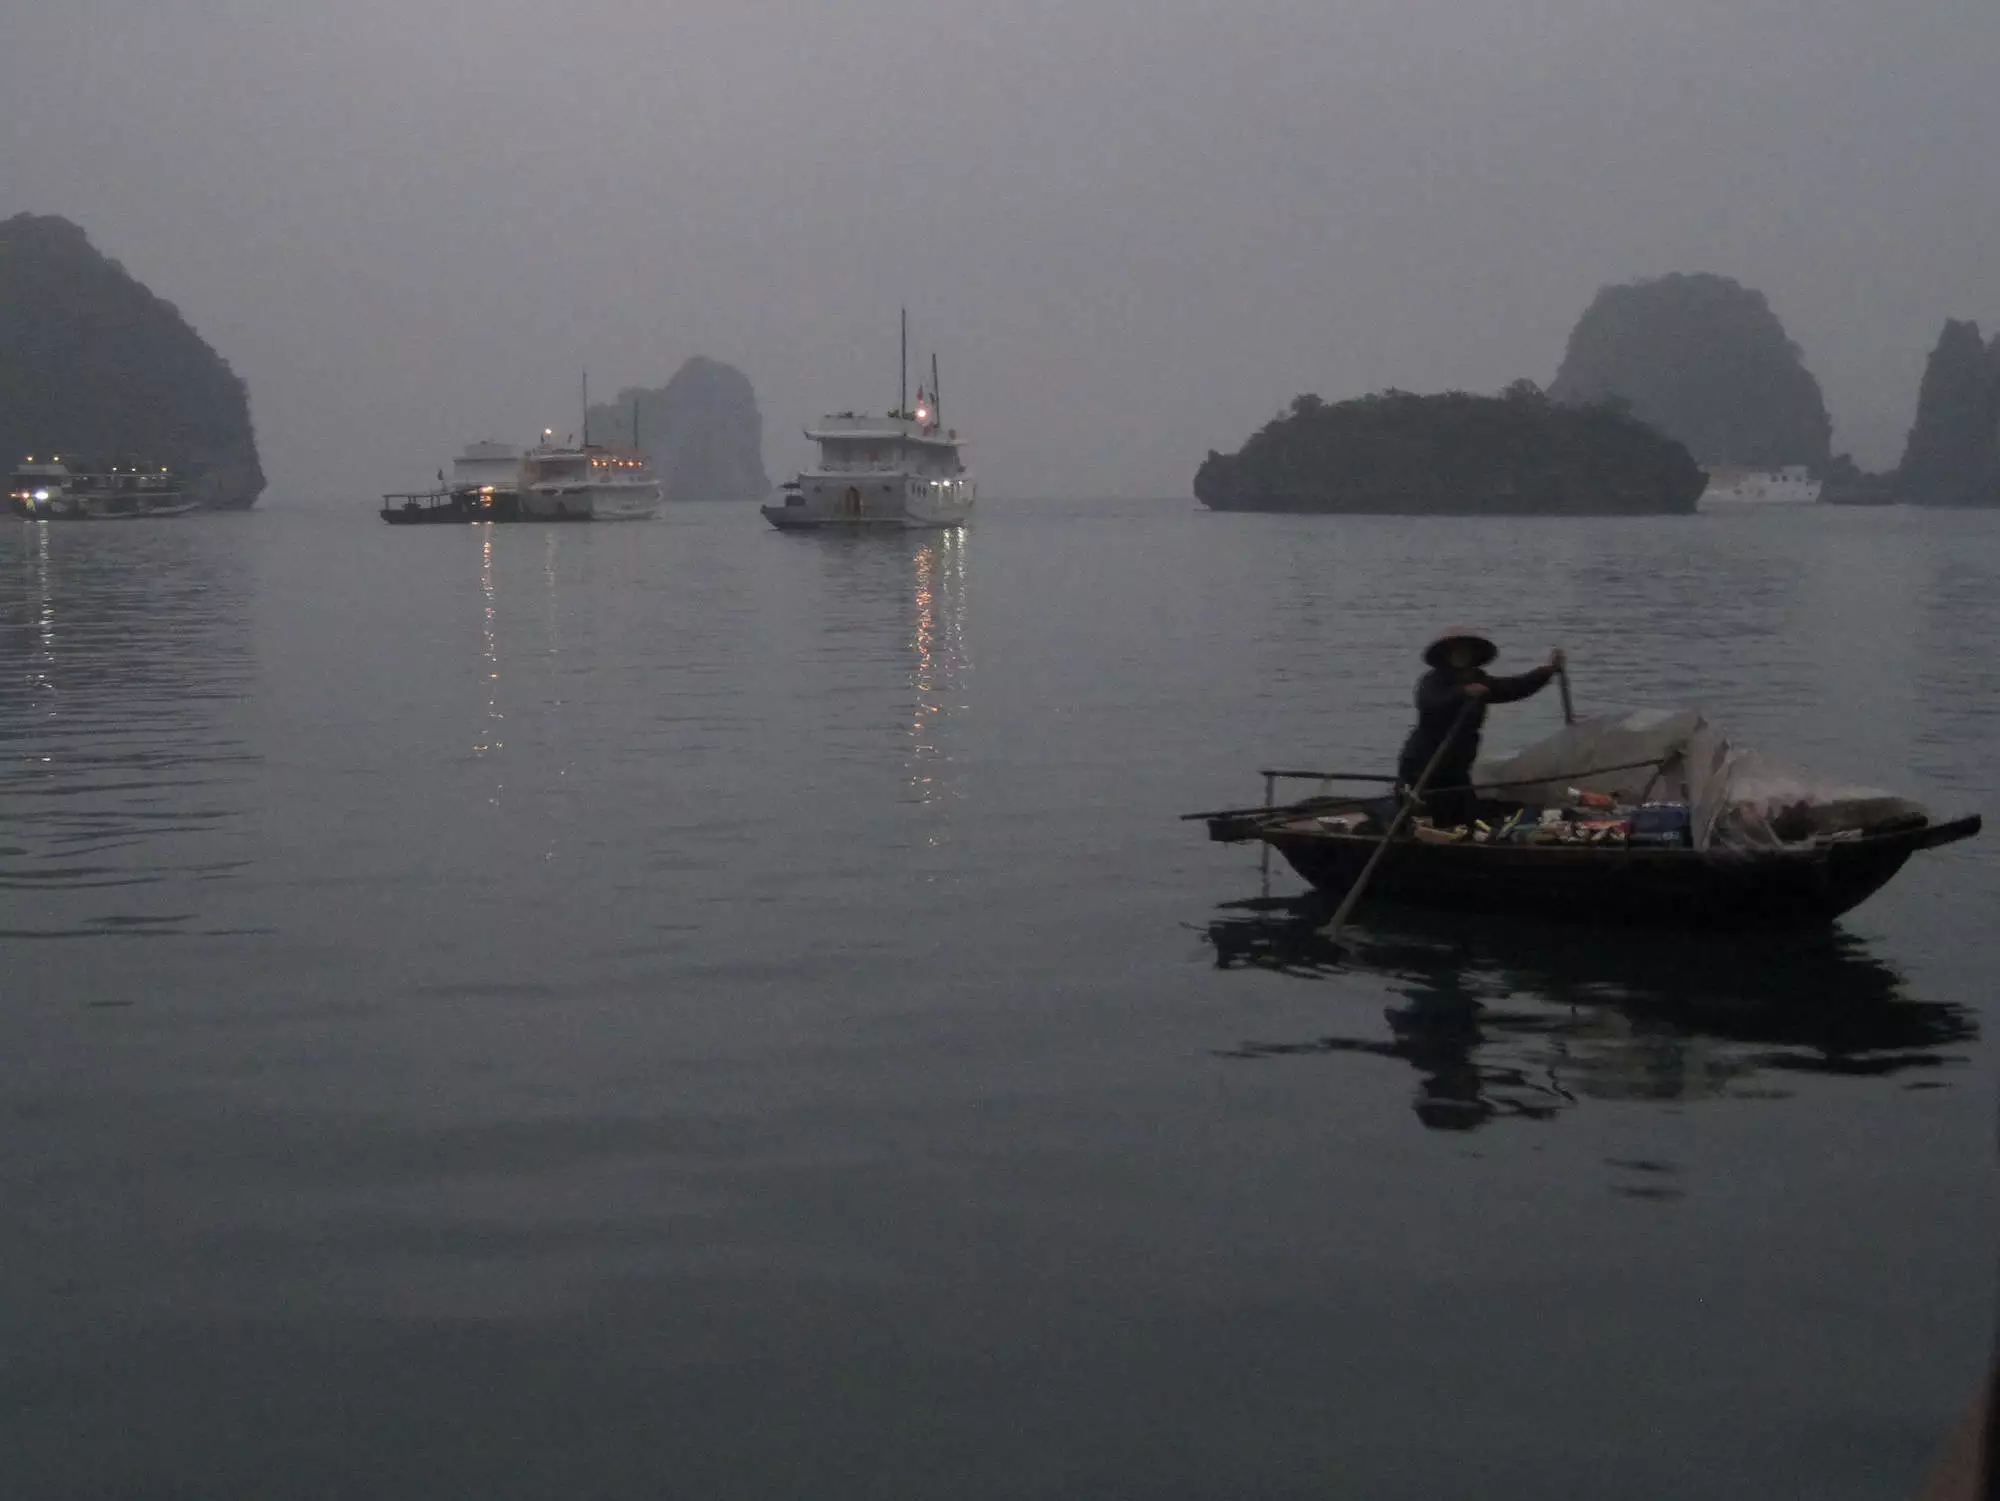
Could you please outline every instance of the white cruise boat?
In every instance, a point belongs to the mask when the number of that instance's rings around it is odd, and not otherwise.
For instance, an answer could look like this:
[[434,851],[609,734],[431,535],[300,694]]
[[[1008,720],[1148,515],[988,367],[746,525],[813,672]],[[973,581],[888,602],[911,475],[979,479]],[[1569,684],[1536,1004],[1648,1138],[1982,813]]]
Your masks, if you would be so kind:
[[634,450],[591,444],[578,447],[554,444],[551,433],[544,432],[544,442],[520,457],[520,513],[524,520],[616,521],[648,519],[657,513],[662,497],[661,483],[653,476],[645,456]]
[[12,474],[8,490],[9,508],[29,520],[122,520],[178,516],[200,508],[200,500],[186,493],[177,479],[166,469],[115,466],[104,470],[76,469],[55,456],[41,461],[31,456]]
[[1820,499],[1821,483],[1813,478],[1807,465],[1791,465],[1765,470],[1719,467],[1710,471],[1709,484],[1698,502],[1701,509],[1739,506],[1813,504]]
[[780,503],[762,506],[762,514],[778,529],[938,528],[959,525],[969,518],[976,499],[977,487],[963,460],[959,432],[943,426],[938,408],[935,360],[930,391],[919,390],[915,400],[882,417],[847,413],[825,416],[804,434],[820,446],[820,462],[783,488]]

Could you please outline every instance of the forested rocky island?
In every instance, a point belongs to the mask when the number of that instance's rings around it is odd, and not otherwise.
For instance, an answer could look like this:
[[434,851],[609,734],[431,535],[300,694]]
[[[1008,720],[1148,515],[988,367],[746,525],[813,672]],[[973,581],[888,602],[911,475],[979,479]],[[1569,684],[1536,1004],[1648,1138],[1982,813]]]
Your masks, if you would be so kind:
[[30,455],[57,454],[94,465],[135,464],[166,466],[181,476],[189,491],[215,508],[238,509],[252,505],[266,485],[255,446],[244,385],[175,309],[94,248],[82,228],[61,217],[22,214],[0,222],[0,459],[11,465]]
[[633,445],[648,454],[670,500],[764,499],[771,487],[763,463],[761,415],[750,380],[736,367],[698,355],[687,360],[663,387],[622,389],[612,402],[590,407],[590,434],[594,441]]
[[1232,455],[1211,451],[1195,477],[1195,496],[1217,510],[1457,515],[1623,515],[1691,512],[1707,479],[1683,445],[1659,433],[1616,404],[1568,405],[1552,401],[1530,382],[1520,380],[1499,396],[1386,392],[1332,404],[1304,394]]

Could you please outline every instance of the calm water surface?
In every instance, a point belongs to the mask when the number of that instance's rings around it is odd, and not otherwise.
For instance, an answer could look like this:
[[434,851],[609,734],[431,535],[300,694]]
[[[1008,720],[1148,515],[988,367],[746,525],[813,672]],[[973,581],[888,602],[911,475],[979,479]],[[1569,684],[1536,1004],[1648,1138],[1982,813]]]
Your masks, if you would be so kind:
[[[1959,809],[1981,806],[2000,707],[2000,517],[1879,512],[1490,525],[1210,515],[1185,505],[994,504],[967,534],[901,540],[780,537],[744,508],[689,505],[641,527],[389,530],[364,511],[272,505],[262,513],[126,526],[0,528],[0,1489],[13,1498],[594,1497],[1891,1497],[1909,1492],[1985,1368],[1996,1256],[1989,992],[2000,876],[1990,839],[1925,857],[1830,939],[1746,948],[1377,916],[1342,965],[1297,938],[1290,881],[1175,815],[1259,797],[1259,765],[1388,766],[1403,731],[1419,641],[1444,618],[1491,622],[1520,664],[1567,643],[1582,708],[1698,701],[1744,738]],[[1491,740],[1533,739],[1559,718],[1553,694],[1494,714]]]

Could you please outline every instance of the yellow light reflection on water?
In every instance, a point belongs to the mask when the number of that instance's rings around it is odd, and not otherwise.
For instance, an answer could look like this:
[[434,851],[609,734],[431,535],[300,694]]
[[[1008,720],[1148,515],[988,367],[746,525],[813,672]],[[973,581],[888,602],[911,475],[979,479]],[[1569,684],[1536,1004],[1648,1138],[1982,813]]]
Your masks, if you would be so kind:
[[[50,529],[45,522],[34,528],[30,546],[38,605],[36,620],[36,647],[28,673],[30,692],[44,697],[46,717],[57,718],[59,710],[54,674],[57,640],[56,612],[51,572]],[[45,755],[42,759],[46,763],[54,758]]]
[[[484,759],[503,750],[502,727],[505,716],[500,703],[500,657],[498,635],[497,591],[494,568],[494,528],[490,523],[481,528],[479,579],[482,608],[481,630],[482,648],[481,662],[486,690],[482,733],[472,749],[475,756]],[[498,806],[505,785],[503,777],[496,780],[488,800],[489,804]]]
[[[952,716],[963,707],[964,678],[970,666],[965,644],[966,538],[963,528],[942,531],[912,554],[911,713],[908,729],[910,748],[906,759],[907,783],[918,802],[936,805],[961,798],[963,794],[951,765],[950,733]],[[944,832],[938,828],[926,837],[931,845],[943,843]]]

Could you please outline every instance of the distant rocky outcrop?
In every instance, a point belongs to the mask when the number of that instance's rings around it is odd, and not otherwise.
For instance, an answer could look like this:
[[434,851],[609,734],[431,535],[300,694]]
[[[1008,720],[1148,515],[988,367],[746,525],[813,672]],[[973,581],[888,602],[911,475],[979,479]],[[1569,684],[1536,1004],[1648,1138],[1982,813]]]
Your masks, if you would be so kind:
[[739,369],[698,355],[686,361],[664,387],[623,389],[613,402],[590,407],[590,435],[594,441],[631,444],[648,454],[662,479],[668,499],[762,499],[771,488],[763,463],[761,416],[750,381]]
[[1623,399],[1637,416],[1685,445],[1699,463],[1761,469],[1804,463],[1819,474],[1830,459],[1831,424],[1819,386],[1762,294],[1723,276],[1679,274],[1601,290],[1572,332],[1562,365],[1548,392],[1553,399],[1571,404]]
[[1530,381],[1518,381],[1499,397],[1455,392],[1430,396],[1392,391],[1334,404],[1303,394],[1233,455],[1210,452],[1195,478],[1195,496],[1213,509],[1446,515],[1627,514],[1692,512],[1707,480],[1685,448],[1614,405],[1562,405],[1551,401]]
[[1960,507],[2000,505],[2000,336],[1986,344],[1976,322],[1948,321],[1930,357],[1920,387],[1917,410],[1895,481],[1899,498],[1911,504]]
[[238,509],[252,505],[264,487],[243,384],[177,312],[91,245],[84,231],[64,218],[21,214],[0,223],[0,459],[11,465],[29,454],[57,454],[89,464],[156,464],[172,468],[212,507]]
[[1825,469],[1819,498],[1821,503],[1832,505],[1890,505],[1899,500],[1896,476],[1862,470],[1849,455],[1844,453],[1834,456]]

